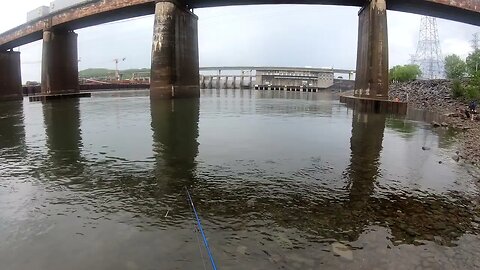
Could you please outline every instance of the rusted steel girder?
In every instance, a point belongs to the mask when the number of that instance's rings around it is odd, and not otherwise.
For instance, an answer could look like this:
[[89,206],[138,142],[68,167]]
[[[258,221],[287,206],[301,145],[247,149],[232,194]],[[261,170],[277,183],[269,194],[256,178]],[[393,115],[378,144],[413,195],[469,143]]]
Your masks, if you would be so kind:
[[73,30],[112,21],[150,14],[153,14],[155,0],[99,0],[101,1],[83,5],[55,13],[47,17],[21,25],[6,32],[0,35],[0,51],[13,48],[22,45],[38,40],[42,39],[43,35],[43,30],[51,28],[60,28],[63,30]]
[[465,10],[473,11],[479,13],[480,13],[480,0],[425,0],[423,1],[431,2],[436,4],[440,4],[446,6],[453,7]]

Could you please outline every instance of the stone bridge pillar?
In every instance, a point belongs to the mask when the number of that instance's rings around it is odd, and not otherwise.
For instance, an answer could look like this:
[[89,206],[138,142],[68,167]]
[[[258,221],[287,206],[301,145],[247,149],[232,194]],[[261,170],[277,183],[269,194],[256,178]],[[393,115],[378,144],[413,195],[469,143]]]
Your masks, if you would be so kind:
[[152,50],[151,81],[150,95],[152,99],[167,99],[189,97],[199,97],[200,93],[199,80],[198,30],[197,22],[199,18],[189,11],[186,6],[178,1],[156,1],[155,20]]
[[388,99],[388,38],[387,27],[386,0],[371,0],[359,11],[359,21],[356,74],[355,87],[354,96],[378,99]]
[[77,34],[71,31],[66,31],[49,29],[43,32],[42,72],[42,81],[41,86],[42,90],[42,94],[54,94],[75,93],[79,92],[78,62],[77,39]]
[[20,56],[20,52],[9,51],[0,52],[0,101],[7,100],[13,100],[22,99],[22,88],[21,75]]

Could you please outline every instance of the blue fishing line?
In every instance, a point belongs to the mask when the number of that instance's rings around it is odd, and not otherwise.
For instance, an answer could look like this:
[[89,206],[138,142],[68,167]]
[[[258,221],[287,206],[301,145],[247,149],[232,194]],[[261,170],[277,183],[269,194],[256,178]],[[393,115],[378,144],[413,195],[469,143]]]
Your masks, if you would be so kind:
[[200,219],[195,208],[193,201],[187,188],[185,188],[189,201],[190,205],[191,204],[193,211],[194,212],[198,227],[202,236],[203,240],[205,246],[212,265],[213,270],[217,270],[216,265],[215,263],[210,249],[204,232],[201,224]]

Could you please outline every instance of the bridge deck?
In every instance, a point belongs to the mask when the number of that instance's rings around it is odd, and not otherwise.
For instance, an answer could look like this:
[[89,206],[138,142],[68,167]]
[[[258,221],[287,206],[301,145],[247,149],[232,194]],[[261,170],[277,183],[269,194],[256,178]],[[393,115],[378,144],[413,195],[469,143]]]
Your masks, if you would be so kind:
[[[73,30],[118,20],[131,18],[154,13],[154,0],[100,0],[93,3],[79,6],[56,13],[44,18],[21,25],[0,35],[0,50],[4,50],[9,49],[42,39],[42,31],[47,27],[53,27],[68,30]],[[480,0],[387,0],[387,8],[391,10],[401,11],[438,17],[480,26]],[[362,6],[365,0],[184,0],[190,8],[198,8],[235,5],[284,4],[318,4],[329,5]]]

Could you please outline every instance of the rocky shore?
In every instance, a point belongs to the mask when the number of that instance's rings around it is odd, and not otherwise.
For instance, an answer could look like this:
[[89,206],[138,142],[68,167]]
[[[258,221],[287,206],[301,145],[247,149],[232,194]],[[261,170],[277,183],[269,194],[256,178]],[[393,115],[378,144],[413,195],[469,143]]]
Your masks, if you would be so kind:
[[397,98],[401,101],[405,101],[415,108],[435,112],[441,116],[441,122],[432,122],[433,128],[452,128],[461,130],[459,137],[460,148],[457,152],[457,155],[453,157],[456,161],[469,163],[480,166],[480,118],[476,117],[474,121],[466,117],[464,112],[468,107],[468,102],[459,100],[452,97],[451,92],[452,82],[447,80],[431,80],[429,81],[416,81],[404,83],[397,83],[391,84],[389,95],[392,100]]

